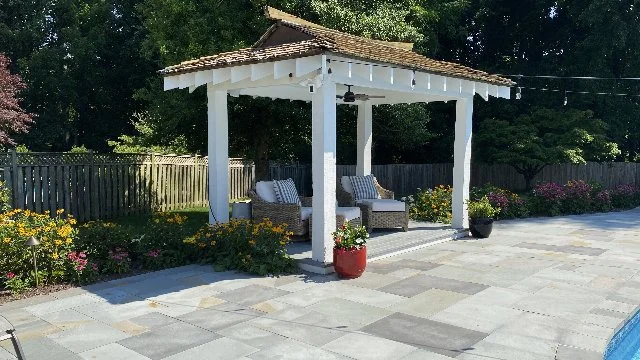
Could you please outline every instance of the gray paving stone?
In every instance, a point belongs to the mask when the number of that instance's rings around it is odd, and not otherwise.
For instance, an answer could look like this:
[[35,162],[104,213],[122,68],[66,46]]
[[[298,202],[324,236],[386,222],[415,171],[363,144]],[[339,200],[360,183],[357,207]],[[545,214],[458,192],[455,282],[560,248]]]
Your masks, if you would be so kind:
[[[336,324],[319,324],[317,325],[305,323],[296,320],[286,321],[264,318],[259,318],[247,322],[247,324],[266,331],[315,346],[321,346],[346,334],[342,329],[337,329]],[[343,326],[348,328],[348,324]]]
[[442,265],[428,262],[409,259],[399,260],[398,262],[402,267],[420,270],[422,271],[426,271],[431,270]]
[[347,300],[338,298],[329,298],[331,299],[326,299],[312,305],[307,308],[327,315],[332,315],[345,320],[350,323],[365,325],[376,321],[393,313],[392,311]]
[[400,358],[409,354],[417,350],[415,347],[399,342],[364,334],[351,333],[343,336],[323,346],[322,348],[352,358],[357,359],[368,360]]
[[583,360],[602,360],[602,353],[595,352],[586,350],[564,345],[559,345],[557,351],[555,360],[574,360],[578,359]]
[[202,328],[214,331],[256,318],[264,314],[259,312],[239,305],[229,304],[224,304],[210,308],[194,311],[177,317],[182,321],[195,325]]
[[487,336],[487,334],[458,327],[430,320],[404,314],[396,313],[367,326],[361,331],[388,339],[401,342],[433,352],[444,355],[451,356],[457,356],[463,351]]
[[256,352],[260,350],[235,340],[223,337],[174,355],[164,358],[167,360],[182,360],[205,359],[228,360],[233,360]]
[[598,256],[602,254],[607,251],[607,249],[595,248],[579,246],[574,246],[564,245],[560,246],[556,245],[551,245],[535,243],[530,243],[526,242],[515,245],[517,247],[525,248],[530,249],[542,250],[575,254],[583,255]]
[[221,336],[211,332],[186,323],[180,322],[157,328],[137,336],[128,338],[118,342],[119,344],[145,356],[153,360],[162,359],[214,340]]
[[412,297],[393,307],[395,311],[415,316],[427,318],[439,312],[468,297],[468,295],[439,289],[430,289],[422,293]]
[[[21,339],[21,345],[26,359],[29,360],[33,359],[60,360],[71,360],[82,359],[77,354],[55,342],[47,338],[37,338],[39,339],[25,340],[27,341]],[[6,350],[15,357],[15,350],[11,347],[5,347]]]
[[249,355],[248,358],[255,360],[306,360],[310,359],[319,360],[336,360],[347,359],[340,355],[297,341],[290,339],[288,339],[271,347]]
[[256,348],[265,349],[272,347],[288,338],[256,327],[245,322],[225,328],[216,332],[228,338],[234,339]]
[[259,285],[251,285],[234,290],[228,291],[216,296],[219,298],[232,303],[240,304],[249,306],[282,296],[289,294],[290,292],[274,288],[267,287]]
[[129,335],[110,326],[96,322],[82,324],[60,332],[49,335],[47,337],[77,354],[98,347],[127,338]]
[[626,318],[627,316],[625,313],[611,310],[607,309],[598,308],[594,308],[589,311],[589,313],[597,315],[610,316],[608,317]]
[[425,275],[416,275],[386,286],[379,289],[379,291],[387,292],[393,294],[409,297],[416,295],[430,289],[435,289],[446,290],[460,293],[473,295],[489,287],[481,284],[460,281]]
[[83,352],[79,354],[83,359],[88,360],[98,360],[102,359],[117,360],[149,360],[149,358],[140,354],[121,345],[114,343],[113,343],[97,348]]
[[394,271],[402,269],[404,267],[400,261],[376,261],[367,264],[366,272],[368,271],[380,274],[387,274]]
[[129,298],[132,300],[117,304],[105,303],[97,303],[76,307],[74,310],[106,324],[110,324],[153,312],[154,312],[159,305],[158,304],[148,300],[142,300],[138,298]]
[[45,314],[82,306],[89,304],[93,304],[106,301],[104,299],[88,294],[81,294],[83,295],[78,295],[60,299],[56,299],[48,302],[25,307],[24,309],[37,316]]
[[511,347],[484,341],[480,341],[464,352],[455,359],[468,360],[504,359],[507,360],[553,360],[552,356],[543,355]]
[[161,327],[175,323],[179,321],[179,320],[173,318],[157,312],[153,312],[148,314],[143,315],[129,319],[133,323],[144,327],[149,329],[153,329]]

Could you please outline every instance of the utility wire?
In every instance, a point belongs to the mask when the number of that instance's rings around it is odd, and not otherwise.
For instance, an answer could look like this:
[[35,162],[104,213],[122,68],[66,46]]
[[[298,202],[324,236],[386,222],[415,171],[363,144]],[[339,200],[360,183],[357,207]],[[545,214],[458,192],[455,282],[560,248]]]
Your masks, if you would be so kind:
[[564,76],[542,75],[530,75],[508,74],[495,74],[495,75],[504,77],[521,78],[533,78],[556,79],[566,79],[589,80],[619,80],[640,81],[640,77],[624,77],[620,78],[612,77],[604,77],[582,76]]
[[553,92],[569,94],[576,94],[599,95],[607,95],[611,96],[630,97],[640,97],[640,94],[621,93],[603,92],[592,92],[586,91],[568,90],[554,89],[550,88],[546,88],[526,87],[519,86],[515,87],[523,90],[531,90],[540,91]]

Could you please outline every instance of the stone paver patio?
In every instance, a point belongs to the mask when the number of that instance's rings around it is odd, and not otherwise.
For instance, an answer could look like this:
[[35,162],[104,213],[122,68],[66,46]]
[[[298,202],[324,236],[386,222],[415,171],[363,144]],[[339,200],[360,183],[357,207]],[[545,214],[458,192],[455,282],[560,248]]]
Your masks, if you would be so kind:
[[[639,209],[621,213],[521,220],[498,223],[491,239],[451,241],[371,263],[363,278],[339,282],[334,276],[299,275],[276,278],[260,278],[234,273],[214,273],[209,267],[191,266],[163,271],[14,302],[0,307],[0,313],[16,325],[28,359],[357,359],[601,359],[609,337],[640,304],[640,213]],[[0,359],[12,359],[10,343],[2,343]]]

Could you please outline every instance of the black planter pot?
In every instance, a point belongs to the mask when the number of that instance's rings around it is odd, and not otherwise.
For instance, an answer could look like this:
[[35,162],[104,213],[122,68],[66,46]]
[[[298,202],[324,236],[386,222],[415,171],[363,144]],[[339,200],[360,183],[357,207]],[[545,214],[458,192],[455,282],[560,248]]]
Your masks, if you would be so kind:
[[470,219],[470,230],[473,237],[478,238],[487,238],[491,235],[494,220],[491,218],[478,218],[476,219]]

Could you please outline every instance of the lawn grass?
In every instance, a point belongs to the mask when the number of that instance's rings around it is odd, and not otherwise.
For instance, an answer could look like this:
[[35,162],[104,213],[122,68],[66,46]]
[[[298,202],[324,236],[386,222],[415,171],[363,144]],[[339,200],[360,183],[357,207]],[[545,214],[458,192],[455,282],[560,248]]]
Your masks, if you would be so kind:
[[[183,216],[188,216],[183,226],[190,232],[194,233],[203,226],[208,223],[209,209],[205,207],[200,208],[191,208],[167,211],[173,213],[178,213]],[[140,215],[132,215],[124,217],[116,218],[112,222],[127,228],[132,235],[139,235],[144,233],[144,227],[147,223],[151,215],[152,214],[142,214]]]

